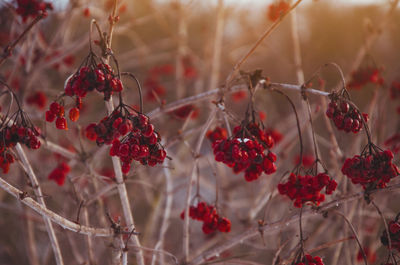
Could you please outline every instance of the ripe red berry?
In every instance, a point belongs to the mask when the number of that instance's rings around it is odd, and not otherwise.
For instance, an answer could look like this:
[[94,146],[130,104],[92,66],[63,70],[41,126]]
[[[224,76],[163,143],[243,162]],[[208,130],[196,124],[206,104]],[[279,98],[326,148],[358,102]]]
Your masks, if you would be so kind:
[[66,119],[63,117],[58,117],[56,120],[56,128],[62,130],[68,130]]
[[80,113],[79,109],[75,107],[75,108],[70,109],[69,114],[69,119],[74,122],[78,120],[79,119],[79,115]]

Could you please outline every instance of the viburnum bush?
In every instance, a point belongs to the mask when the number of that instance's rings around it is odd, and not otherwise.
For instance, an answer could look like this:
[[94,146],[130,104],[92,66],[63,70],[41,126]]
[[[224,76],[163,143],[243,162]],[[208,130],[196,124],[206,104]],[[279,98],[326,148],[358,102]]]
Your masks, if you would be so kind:
[[233,1],[129,1],[125,0],[75,1],[9,0],[0,4],[0,264],[121,264],[187,264],[264,264],[285,265],[358,264],[400,265],[399,153],[400,145],[399,114],[400,82],[398,52],[400,41],[395,34],[399,29],[399,0],[379,1],[367,8],[349,2],[288,0],[248,1],[245,6]]

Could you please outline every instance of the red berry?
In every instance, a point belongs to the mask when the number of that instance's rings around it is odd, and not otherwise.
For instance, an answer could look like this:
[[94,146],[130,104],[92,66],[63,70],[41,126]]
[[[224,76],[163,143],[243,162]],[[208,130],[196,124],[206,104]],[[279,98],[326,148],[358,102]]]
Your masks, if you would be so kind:
[[80,113],[79,109],[75,107],[75,108],[70,109],[69,114],[69,119],[74,122],[78,120],[79,119],[79,115]]

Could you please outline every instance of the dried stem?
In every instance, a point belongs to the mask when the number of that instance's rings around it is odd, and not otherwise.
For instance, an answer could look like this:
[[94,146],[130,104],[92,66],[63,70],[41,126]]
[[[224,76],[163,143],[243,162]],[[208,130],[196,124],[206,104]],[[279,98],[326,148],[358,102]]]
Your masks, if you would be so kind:
[[[47,208],[43,196],[39,183],[36,176],[24,151],[18,142],[15,147],[15,148],[19,156],[30,179],[31,184],[38,201],[44,208]],[[42,215],[46,226],[46,229],[49,235],[50,241],[55,257],[57,265],[62,265],[64,264],[61,252],[58,241],[53,226],[49,217]]]
[[16,46],[22,39],[32,28],[32,27],[45,17],[46,17],[46,13],[42,12],[36,17],[35,18],[26,28],[13,42],[9,44],[4,48],[3,53],[0,57],[0,66],[4,63],[7,58],[11,56],[12,52]]
[[214,119],[216,115],[218,109],[214,108],[210,114],[208,119],[204,125],[201,131],[196,145],[195,154],[195,159],[190,178],[187,185],[187,189],[185,203],[184,221],[183,234],[183,242],[184,258],[185,262],[188,262],[189,256],[189,212],[190,204],[192,193],[192,188],[195,181],[195,177],[197,170],[198,159],[199,159],[201,147],[207,131]]
[[[159,117],[161,114],[170,112],[179,108],[185,105],[195,103],[212,97],[221,92],[221,88],[211,90],[196,95],[181,99],[175,101],[165,105],[157,108],[147,113],[148,117],[153,119]],[[297,85],[278,83],[269,83],[265,80],[259,80],[260,84],[265,84],[269,88],[277,88],[285,90],[294,91],[301,91],[301,85]],[[231,87],[228,91],[233,92],[245,90],[248,90],[248,85],[244,84],[239,84],[241,85],[236,85]],[[327,97],[330,93],[314,89],[307,89],[307,93]]]
[[[169,221],[171,213],[173,200],[173,185],[171,173],[169,167],[168,169],[168,164],[169,164],[168,160],[164,160],[164,167],[163,169],[165,177],[166,185],[165,202],[163,218],[160,229],[158,241],[155,246],[155,250],[163,249],[164,246],[165,236],[169,226]],[[153,256],[152,265],[155,265],[156,260],[156,256],[154,254]],[[161,259],[161,264],[165,264],[164,256],[162,256]]]
[[222,43],[224,24],[224,4],[223,0],[218,0],[216,26],[215,38],[214,43],[212,62],[211,66],[211,70],[210,85],[208,90],[212,88],[217,87],[217,85],[219,81],[219,77],[221,65],[221,57]]
[[233,69],[227,78],[225,82],[225,87],[229,87],[230,82],[234,79],[238,72],[241,66],[254,52],[264,39],[270,35],[280,24],[287,15],[295,8],[299,5],[302,0],[297,0],[290,8],[287,12],[281,15],[279,19],[272,24],[261,36],[254,44],[246,54],[237,62],[233,68]]
[[35,211],[41,215],[46,217],[52,221],[52,222],[56,223],[65,229],[85,235],[90,235],[98,237],[109,237],[114,235],[113,230],[109,228],[94,228],[80,225],[65,218],[50,210],[43,206],[27,195],[22,191],[16,188],[10,184],[2,178],[0,178],[0,188],[1,188],[14,197],[18,199],[27,206]]

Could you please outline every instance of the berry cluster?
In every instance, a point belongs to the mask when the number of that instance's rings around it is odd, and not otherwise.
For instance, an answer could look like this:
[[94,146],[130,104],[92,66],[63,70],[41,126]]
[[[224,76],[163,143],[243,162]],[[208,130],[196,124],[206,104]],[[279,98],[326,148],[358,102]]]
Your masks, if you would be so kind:
[[86,129],[86,137],[91,140],[96,142],[99,146],[106,144],[111,144],[114,139],[118,139],[119,137],[124,136],[128,133],[132,131],[133,127],[132,121],[135,119],[130,112],[124,110],[118,107],[108,116],[104,117],[98,124],[94,123],[89,124]]
[[[393,248],[400,252],[400,223],[397,216],[397,218],[394,221],[390,221],[388,225],[390,238],[391,240],[391,244],[392,248]],[[381,240],[382,244],[388,247],[389,247],[388,237],[387,234],[386,230],[382,233]]]
[[294,201],[294,206],[298,208],[302,207],[304,203],[309,202],[313,203],[318,205],[325,200],[325,195],[320,193],[323,188],[325,188],[325,193],[328,195],[332,194],[335,189],[336,189],[337,185],[336,181],[332,179],[325,173],[320,173],[315,176],[309,175],[298,175],[291,173],[289,178],[287,182],[278,184],[278,190],[281,195],[287,195],[290,199]]
[[[191,205],[189,212],[190,218],[203,222],[202,231],[206,234],[214,233],[217,229],[221,232],[230,232],[231,228],[231,222],[228,218],[219,216],[215,207],[207,204],[206,202],[199,202],[196,207]],[[184,210],[181,214],[181,219],[184,219]]]
[[274,163],[276,160],[276,155],[269,150],[274,144],[272,137],[264,132],[257,123],[250,123],[244,127],[240,125],[235,127],[233,131],[235,137],[227,139],[223,139],[213,142],[212,146],[216,161],[221,162],[233,168],[234,173],[245,172],[245,177],[246,181],[253,181],[259,178],[262,173],[271,174],[276,171],[276,166]]
[[289,3],[284,0],[280,0],[279,3],[271,4],[269,5],[268,10],[268,19],[273,22],[274,22],[280,18],[280,16],[288,11],[290,7]]
[[350,132],[357,133],[362,129],[363,123],[362,118],[366,123],[368,120],[368,115],[365,113],[360,114],[357,110],[344,100],[336,99],[332,98],[330,103],[326,112],[327,117],[331,119],[334,123],[337,128],[346,132]]
[[368,66],[363,68],[362,68],[352,72],[352,78],[350,82],[348,83],[348,87],[354,89],[359,89],[363,86],[368,85],[366,84],[371,83],[381,85],[384,83],[384,79],[381,75],[381,73],[383,69],[377,68],[373,66]]
[[393,153],[389,150],[379,151],[374,152],[370,151],[369,153],[353,156],[355,157],[346,159],[343,165],[342,169],[342,173],[351,179],[354,184],[361,184],[364,189],[370,189],[381,188],[385,187],[388,182],[399,174],[399,169],[392,162],[393,157]]
[[166,156],[166,152],[160,143],[161,139],[158,133],[154,129],[154,125],[150,123],[148,117],[143,114],[139,114],[138,116],[129,117],[132,123],[132,129],[129,134],[120,141],[119,139],[113,139],[110,151],[110,156],[118,156],[122,162],[122,172],[126,175],[129,171],[131,166],[130,165],[134,159],[144,165],[154,166],[159,163],[162,164]]
[[16,12],[16,13],[22,17],[24,23],[25,22],[26,22],[29,16],[30,17],[34,18],[36,17],[41,13],[47,14],[47,10],[52,10],[53,8],[52,4],[50,3],[39,0],[16,0],[17,5]]
[[0,150],[4,150],[8,148],[13,147],[18,143],[24,144],[31,149],[37,149],[41,146],[40,140],[36,137],[40,135],[38,129],[23,123],[21,124],[16,123],[9,127],[6,127],[0,131],[0,139],[3,141],[0,141]]
[[64,116],[65,114],[65,109],[63,105],[61,105],[57,102],[52,102],[49,107],[49,109],[45,114],[46,121],[52,123],[55,119],[56,128],[62,130],[68,130],[67,122]]
[[14,162],[14,158],[12,154],[9,149],[13,147],[18,143],[24,144],[31,149],[36,149],[40,148],[41,143],[37,136],[40,134],[38,130],[25,122],[19,123],[17,122],[10,126],[5,126],[0,132],[0,167],[6,175],[9,170],[9,166]]
[[206,134],[206,136],[212,143],[218,140],[224,140],[228,138],[228,134],[226,129],[218,126],[213,130],[209,130]]
[[47,102],[47,98],[45,94],[43,92],[39,91],[36,92],[27,97],[26,102],[27,104],[31,105],[35,105],[40,109],[44,109]]
[[122,83],[117,74],[115,74],[110,65],[103,63],[95,64],[93,61],[92,63],[82,67],[72,76],[68,79],[65,88],[65,94],[71,97],[75,96],[80,98],[84,98],[90,91],[96,90],[104,95],[104,100],[109,100],[113,92],[120,92],[123,90]]
[[66,176],[70,171],[70,169],[69,165],[63,162],[63,163],[60,164],[49,174],[48,179],[50,180],[54,180],[59,186],[63,186],[65,182]]
[[303,258],[301,262],[294,263],[296,264],[294,265],[324,265],[324,264],[321,257],[317,256],[313,257],[311,255],[307,254],[303,257]]

